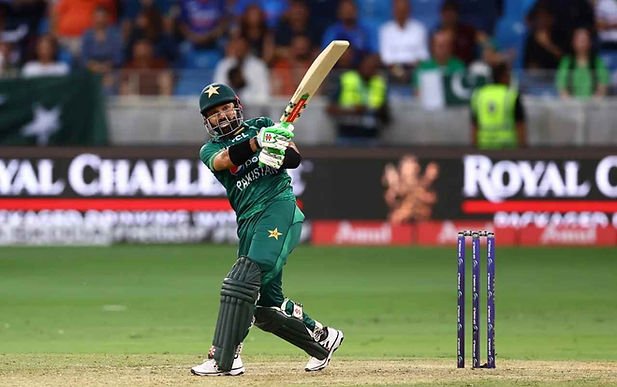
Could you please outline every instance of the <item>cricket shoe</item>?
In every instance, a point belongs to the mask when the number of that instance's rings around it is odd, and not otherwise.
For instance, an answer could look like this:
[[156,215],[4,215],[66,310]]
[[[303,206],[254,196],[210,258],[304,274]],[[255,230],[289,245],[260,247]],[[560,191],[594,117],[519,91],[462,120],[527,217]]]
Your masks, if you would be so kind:
[[239,355],[234,358],[231,370],[227,371],[223,371],[219,370],[218,366],[215,359],[211,358],[207,359],[201,364],[191,368],[191,374],[199,376],[237,376],[243,374],[245,370],[241,359]]
[[322,360],[320,360],[314,357],[311,357],[305,367],[305,371],[310,372],[319,371],[327,367],[333,354],[339,347],[342,343],[344,338],[343,332],[339,330],[332,328],[328,327],[324,327],[325,337],[322,337],[319,343],[329,351],[327,357]]

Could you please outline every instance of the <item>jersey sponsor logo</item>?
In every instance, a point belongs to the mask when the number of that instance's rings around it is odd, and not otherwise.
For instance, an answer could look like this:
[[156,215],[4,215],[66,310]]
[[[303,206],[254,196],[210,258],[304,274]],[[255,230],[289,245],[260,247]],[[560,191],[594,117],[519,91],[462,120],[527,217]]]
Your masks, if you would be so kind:
[[240,173],[240,172],[243,168],[243,165],[237,166],[234,165],[233,167],[229,169],[229,170],[232,175],[236,175]]
[[249,134],[244,131],[243,132],[237,135],[233,138],[231,140],[232,145],[234,143],[239,142],[245,139],[250,137]]
[[258,162],[258,157],[259,156],[255,155],[251,157],[251,158],[241,165],[237,166],[233,166],[233,167],[229,169],[230,173],[235,176],[239,175],[243,171],[247,170],[248,167],[253,164]]

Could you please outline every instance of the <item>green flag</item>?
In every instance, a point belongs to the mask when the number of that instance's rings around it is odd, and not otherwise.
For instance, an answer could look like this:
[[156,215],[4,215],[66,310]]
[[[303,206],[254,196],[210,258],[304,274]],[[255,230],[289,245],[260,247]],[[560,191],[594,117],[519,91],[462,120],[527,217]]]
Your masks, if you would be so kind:
[[471,98],[471,95],[476,88],[482,86],[487,83],[489,77],[482,74],[478,74],[468,71],[460,72],[444,75],[443,80],[443,84],[446,106],[464,105],[468,104]]
[[104,101],[99,78],[86,71],[60,77],[45,77],[29,79],[14,79],[0,80],[0,144],[5,145],[107,145],[107,128]]

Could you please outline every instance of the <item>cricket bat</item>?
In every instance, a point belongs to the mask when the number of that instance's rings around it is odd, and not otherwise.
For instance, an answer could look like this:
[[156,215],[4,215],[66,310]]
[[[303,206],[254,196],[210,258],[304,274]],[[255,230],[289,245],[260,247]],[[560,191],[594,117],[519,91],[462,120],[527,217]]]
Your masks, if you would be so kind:
[[349,46],[349,42],[345,40],[334,40],[323,50],[313,62],[305,74],[290,100],[281,117],[280,122],[294,123],[300,116],[302,111],[316,92],[338,60]]

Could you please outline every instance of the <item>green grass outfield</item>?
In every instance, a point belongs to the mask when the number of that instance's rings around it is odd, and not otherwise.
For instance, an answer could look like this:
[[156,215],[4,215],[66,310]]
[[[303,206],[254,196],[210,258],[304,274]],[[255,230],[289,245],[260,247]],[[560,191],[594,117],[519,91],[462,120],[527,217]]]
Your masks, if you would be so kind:
[[[234,246],[193,245],[189,246],[119,246],[108,248],[72,247],[0,248],[0,353],[133,354],[165,354],[202,355],[207,352],[216,316],[220,283],[234,261]],[[350,359],[401,358],[436,358],[455,360],[456,322],[456,257],[454,248],[323,248],[300,246],[285,267],[284,288],[288,296],[304,304],[306,310],[316,319],[344,330],[347,338],[337,355]],[[498,248],[496,256],[496,338],[498,359],[569,360],[617,360],[617,257],[614,249],[588,248]],[[246,341],[244,353],[248,356],[265,355],[284,358],[301,354],[297,349],[254,328]],[[470,358],[471,339],[467,333],[467,353]],[[486,313],[483,307],[482,322],[484,332]],[[486,282],[483,274],[483,300]],[[486,353],[483,339],[483,360]]]

